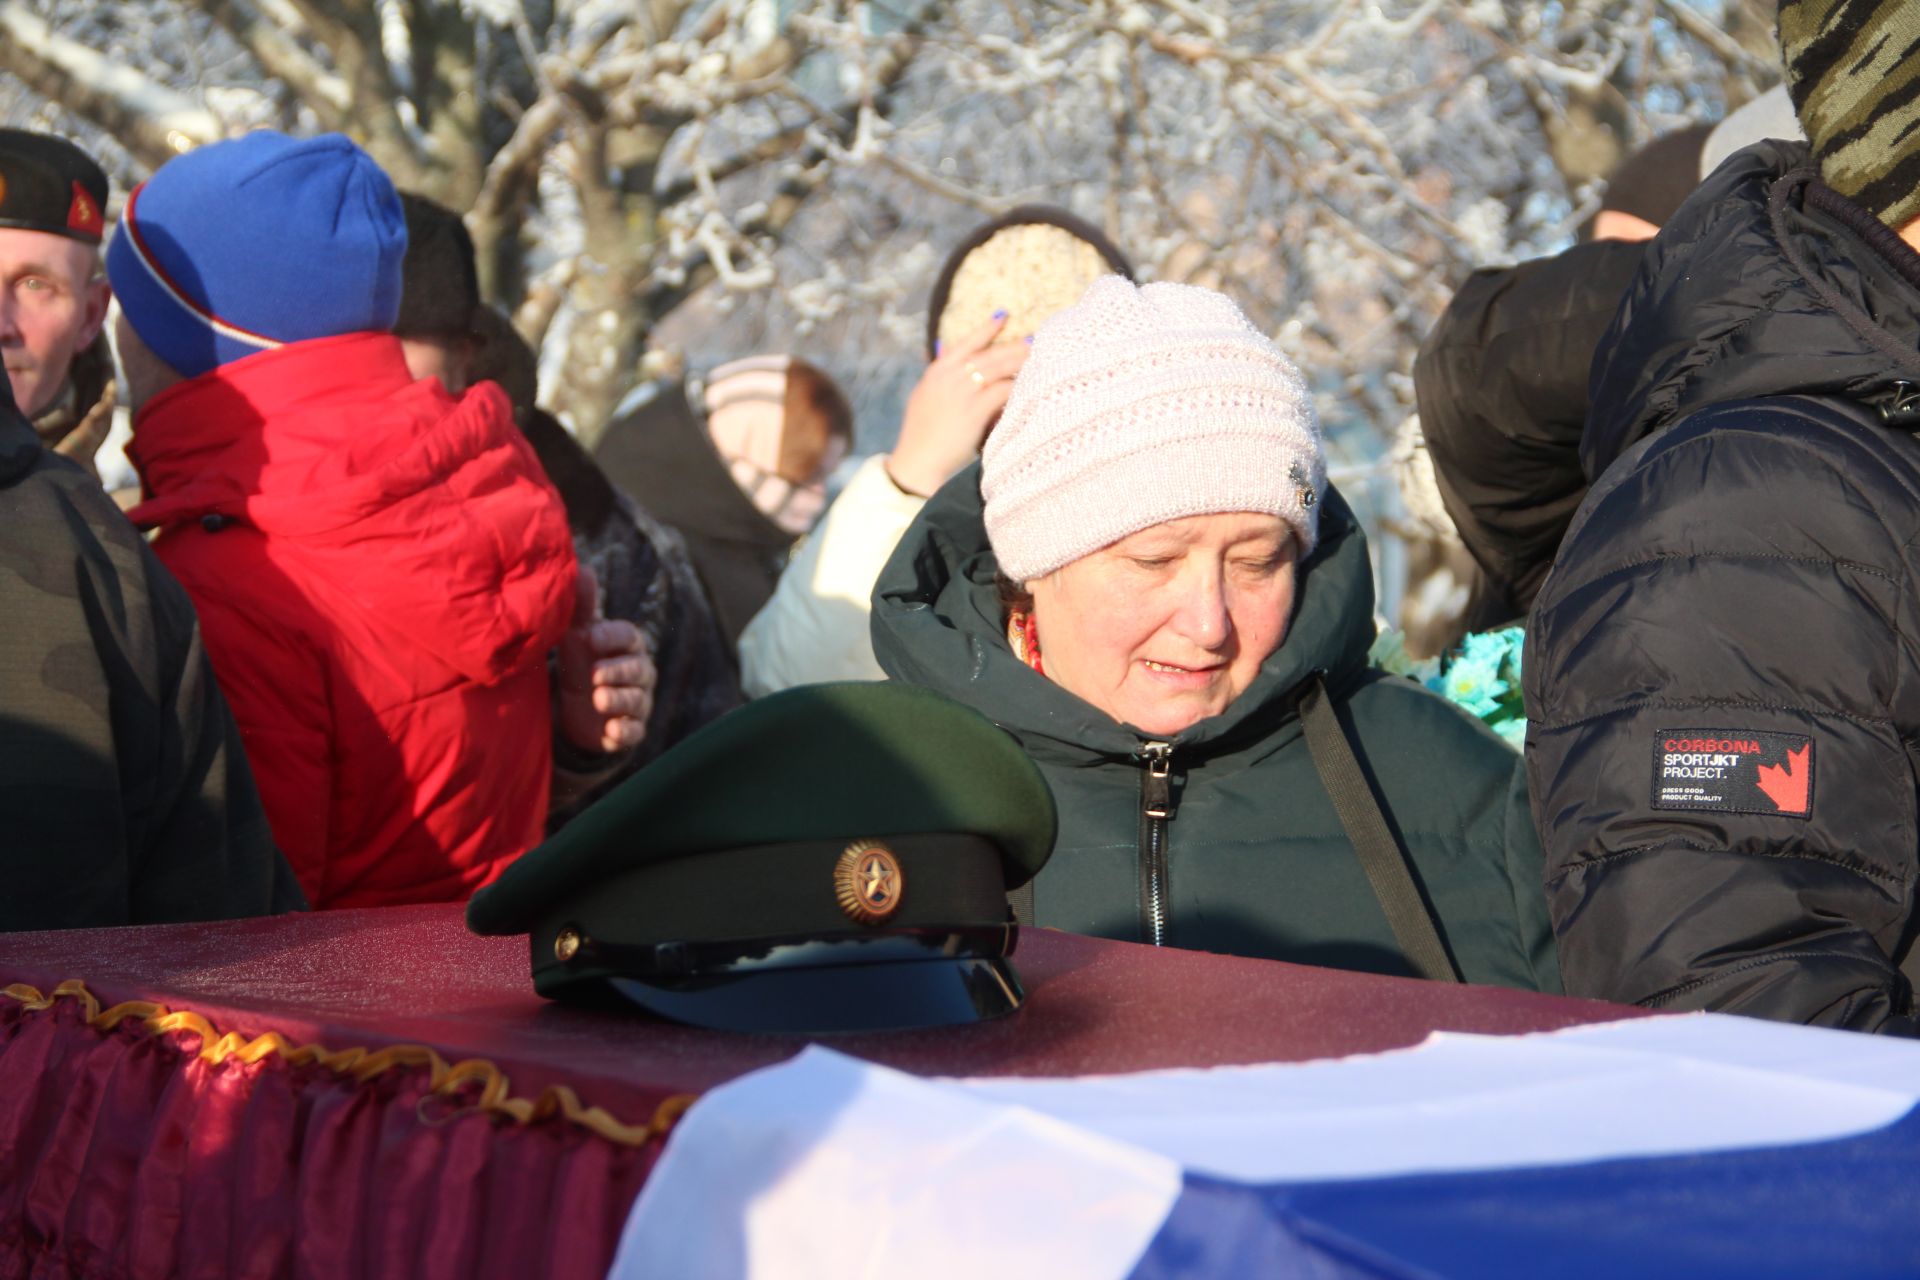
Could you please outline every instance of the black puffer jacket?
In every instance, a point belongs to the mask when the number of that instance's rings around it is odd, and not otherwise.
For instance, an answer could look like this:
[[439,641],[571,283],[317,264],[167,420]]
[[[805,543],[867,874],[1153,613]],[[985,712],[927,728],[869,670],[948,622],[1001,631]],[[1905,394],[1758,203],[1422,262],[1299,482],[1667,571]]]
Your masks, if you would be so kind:
[[1526,615],[1588,485],[1580,462],[1580,445],[1589,410],[1588,379],[1595,352],[1645,254],[1641,242],[1603,241],[1575,246],[1556,256],[1475,273],[1463,284],[1423,344],[1413,368],[1419,414],[1443,503],[1483,575],[1464,625],[1469,630],[1487,629]]
[[1593,409],[1582,455],[1594,484],[1534,609],[1525,660],[1532,796],[1548,859],[1548,891],[1569,991],[1666,1008],[1708,1008],[1808,1023],[1915,1034],[1912,991],[1900,969],[1912,948],[1920,857],[1914,761],[1920,736],[1920,451],[1903,405],[1920,383],[1920,257],[1869,215],[1820,184],[1804,146],[1771,142],[1745,150],[1717,171],[1655,241],[1594,366]]

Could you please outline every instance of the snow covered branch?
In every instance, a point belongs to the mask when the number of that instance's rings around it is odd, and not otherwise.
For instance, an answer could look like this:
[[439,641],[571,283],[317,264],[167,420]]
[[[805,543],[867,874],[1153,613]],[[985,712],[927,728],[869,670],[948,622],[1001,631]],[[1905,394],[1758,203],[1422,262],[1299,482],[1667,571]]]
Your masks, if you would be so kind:
[[547,401],[590,438],[636,377],[648,348],[686,347],[695,366],[766,345],[805,346],[850,382],[882,445],[918,346],[918,305],[948,246],[984,216],[1028,200],[1058,204],[1097,222],[1147,276],[1227,288],[1307,369],[1338,447],[1364,460],[1408,412],[1410,354],[1457,282],[1474,267],[1558,248],[1610,165],[1656,133],[1717,116],[1770,82],[1769,0],[1341,0],[221,0],[0,0],[0,69],[11,76],[13,116],[90,120],[133,158],[128,178],[189,146],[256,124],[350,132],[404,185],[460,207],[475,237],[485,287],[543,342]]
[[0,67],[41,95],[95,121],[148,166],[157,165],[173,154],[221,135],[219,123],[213,114],[190,98],[57,32],[17,0],[0,1]]

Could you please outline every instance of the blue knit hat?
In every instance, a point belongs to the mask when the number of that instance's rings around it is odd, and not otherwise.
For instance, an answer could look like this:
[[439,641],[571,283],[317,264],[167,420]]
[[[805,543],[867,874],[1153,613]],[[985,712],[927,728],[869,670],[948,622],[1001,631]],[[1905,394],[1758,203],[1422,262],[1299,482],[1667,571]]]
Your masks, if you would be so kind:
[[170,161],[131,193],[106,256],[107,276],[124,315],[146,346],[185,378],[291,342],[350,333],[391,330],[399,310],[406,232],[401,203],[388,177],[368,155],[342,134],[303,140],[265,130],[195,149]]

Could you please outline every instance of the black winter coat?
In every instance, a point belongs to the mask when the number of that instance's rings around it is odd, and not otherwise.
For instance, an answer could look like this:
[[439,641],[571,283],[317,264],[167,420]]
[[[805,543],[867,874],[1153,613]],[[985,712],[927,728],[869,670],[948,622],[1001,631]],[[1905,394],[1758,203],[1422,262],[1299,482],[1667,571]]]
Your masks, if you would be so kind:
[[1444,505],[1483,575],[1465,621],[1467,630],[1488,629],[1527,614],[1587,488],[1579,450],[1589,411],[1588,380],[1593,357],[1644,257],[1644,244],[1606,241],[1579,245],[1552,257],[1474,273],[1461,287],[1423,344],[1413,368],[1419,415]]
[[90,474],[44,448],[0,377],[0,832],[0,931],[195,921],[262,915],[305,907],[298,883],[275,846],[233,718],[213,678],[189,597]]
[[1532,796],[1548,859],[1548,891],[1569,991],[1662,1008],[1715,1009],[1791,1021],[1914,1034],[1913,993],[1901,969],[1912,953],[1920,846],[1914,765],[1920,739],[1920,448],[1904,405],[1920,384],[1920,258],[1888,229],[1820,183],[1804,145],[1761,143],[1722,166],[1661,232],[1594,365],[1592,419],[1582,450],[1590,475],[1603,471],[1575,521],[1531,619],[1525,661]]
[[[563,500],[577,557],[594,572],[605,618],[631,621],[644,633],[657,677],[644,740],[592,786],[590,794],[550,815],[549,830],[558,829],[588,802],[741,702],[732,647],[721,631],[683,539],[614,485],[570,433],[548,413],[536,407],[523,415],[519,425]],[[571,772],[592,773],[606,758],[576,748],[556,734],[556,761]]]

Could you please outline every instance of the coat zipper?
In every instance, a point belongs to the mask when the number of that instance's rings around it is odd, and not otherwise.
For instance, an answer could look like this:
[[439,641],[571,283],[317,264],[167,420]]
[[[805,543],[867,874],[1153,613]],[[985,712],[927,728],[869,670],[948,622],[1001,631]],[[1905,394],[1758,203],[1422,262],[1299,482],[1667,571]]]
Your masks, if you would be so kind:
[[1141,930],[1145,940],[1156,946],[1167,945],[1169,879],[1167,822],[1173,815],[1174,803],[1170,781],[1172,745],[1163,741],[1143,741],[1138,754],[1143,762],[1139,853]]

